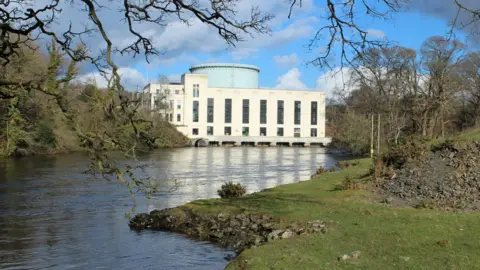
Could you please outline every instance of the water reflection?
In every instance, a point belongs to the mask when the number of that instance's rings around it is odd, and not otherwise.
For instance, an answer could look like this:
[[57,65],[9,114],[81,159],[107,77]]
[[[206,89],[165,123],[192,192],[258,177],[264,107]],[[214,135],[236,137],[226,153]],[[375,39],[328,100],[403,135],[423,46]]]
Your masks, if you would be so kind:
[[[13,269],[68,269],[102,268],[111,269],[151,268],[164,269],[222,269],[226,263],[223,258],[226,252],[208,243],[195,242],[178,235],[159,232],[148,232],[136,233],[129,230],[124,214],[133,204],[124,187],[81,173],[88,167],[88,159],[82,153],[53,157],[34,157],[22,160],[0,160],[0,268]],[[226,181],[242,182],[250,193],[278,185],[307,180],[318,166],[332,166],[336,160],[319,148],[219,148],[190,148],[159,151],[140,157],[139,164],[149,162],[155,165],[144,170],[146,174],[159,179],[178,179],[182,184],[174,193],[158,195],[154,200],[148,201],[142,197],[138,198],[137,212],[177,206],[195,199],[217,197],[216,190]]]
[[[151,205],[151,209],[162,206],[174,207],[196,199],[217,197],[216,190],[220,188],[222,184],[228,181],[240,182],[245,185],[249,193],[276,186],[309,179],[319,166],[330,167],[337,161],[331,156],[326,154],[323,148],[303,148],[259,147],[255,148],[245,147],[239,148],[214,147],[210,148],[199,148],[179,149],[175,155],[169,155],[168,179],[179,179],[182,184],[172,195],[168,196],[168,202],[162,197],[160,206],[156,202]],[[165,174],[162,168],[155,168],[148,172],[151,177]],[[157,153],[141,160],[161,159],[164,155]]]

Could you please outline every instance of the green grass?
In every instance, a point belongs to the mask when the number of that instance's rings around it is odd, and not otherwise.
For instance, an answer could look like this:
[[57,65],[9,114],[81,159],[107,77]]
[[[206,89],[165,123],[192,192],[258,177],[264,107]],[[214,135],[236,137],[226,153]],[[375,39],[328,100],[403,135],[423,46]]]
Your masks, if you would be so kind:
[[[371,162],[365,158],[356,166],[340,171],[323,174],[309,181],[277,187],[267,192],[262,192],[235,199],[216,199],[195,201],[185,206],[200,212],[210,213],[247,211],[253,213],[266,213],[280,218],[283,222],[321,220],[327,221],[329,231],[325,234],[314,234],[276,241],[245,251],[227,266],[228,269],[480,269],[480,213],[452,213],[429,209],[395,208],[377,202],[373,192],[362,190],[332,191],[333,186],[347,175],[355,176],[366,174]],[[362,252],[359,259],[338,262],[337,257],[357,250]],[[438,241],[442,241],[448,245],[439,245]]]
[[459,137],[459,138],[469,140],[480,140],[480,129],[474,129],[467,132],[462,133]]

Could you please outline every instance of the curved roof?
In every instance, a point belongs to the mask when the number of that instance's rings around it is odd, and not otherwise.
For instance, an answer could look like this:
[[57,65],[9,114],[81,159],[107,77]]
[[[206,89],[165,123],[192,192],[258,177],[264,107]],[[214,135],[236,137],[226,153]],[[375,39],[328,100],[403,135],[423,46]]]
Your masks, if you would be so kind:
[[260,70],[258,67],[251,65],[244,64],[226,63],[206,63],[208,64],[203,64],[195,65],[191,66],[190,71],[194,69],[203,68],[211,68],[222,67],[239,68],[252,69],[258,71],[256,72],[260,72]]

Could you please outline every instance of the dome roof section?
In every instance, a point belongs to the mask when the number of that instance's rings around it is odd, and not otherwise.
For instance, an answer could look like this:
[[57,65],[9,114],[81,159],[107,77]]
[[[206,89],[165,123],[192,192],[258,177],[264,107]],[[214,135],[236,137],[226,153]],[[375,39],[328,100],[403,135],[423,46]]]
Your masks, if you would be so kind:
[[251,65],[227,63],[210,63],[206,64],[195,65],[190,68],[190,72],[194,74],[208,74],[208,86],[214,88],[243,88],[256,89],[258,88],[259,74],[260,70],[258,67]]

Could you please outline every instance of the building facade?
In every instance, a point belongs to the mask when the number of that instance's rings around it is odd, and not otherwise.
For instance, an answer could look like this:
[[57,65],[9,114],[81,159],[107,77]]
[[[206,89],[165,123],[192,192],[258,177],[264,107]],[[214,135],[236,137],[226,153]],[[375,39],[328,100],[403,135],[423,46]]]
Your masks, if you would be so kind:
[[176,126],[178,130],[194,141],[200,138],[219,143],[230,142],[236,143],[249,142],[256,144],[264,142],[270,144],[281,143],[328,144],[330,139],[325,137],[325,96],[323,92],[310,90],[305,91],[282,89],[259,89],[258,84],[258,77],[259,69],[249,65],[227,64],[205,64],[191,67],[191,72],[182,76],[181,83],[159,84],[150,84],[145,87],[142,93],[149,98],[143,104],[149,108],[155,110]]

